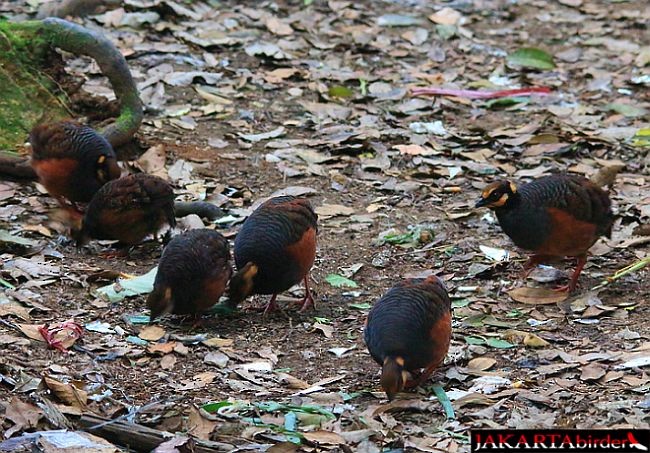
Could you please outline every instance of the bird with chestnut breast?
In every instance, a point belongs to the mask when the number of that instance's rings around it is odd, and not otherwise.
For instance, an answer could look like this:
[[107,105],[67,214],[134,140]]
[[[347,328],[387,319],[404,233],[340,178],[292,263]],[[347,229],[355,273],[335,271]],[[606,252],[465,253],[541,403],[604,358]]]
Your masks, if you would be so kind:
[[175,226],[174,203],[174,195],[172,187],[163,179],[155,176],[141,173],[128,175],[116,180],[111,181],[106,184],[97,192],[88,205],[85,214],[75,216],[72,220],[73,237],[77,242],[78,246],[85,244],[91,239],[116,240],[125,245],[137,245],[148,235],[156,235],[163,226],[167,225],[172,228]]
[[29,139],[32,152],[31,164],[40,182],[51,196],[55,197],[65,207],[68,201],[76,207],[76,203],[88,203],[102,186],[109,181],[119,178],[121,171],[117,163],[115,152],[107,140],[93,129],[75,121],[67,120],[58,122],[39,124],[32,129]]
[[230,250],[228,242],[219,232],[207,229],[195,229],[174,237],[165,247],[159,263],[153,290],[148,296],[147,305],[151,311],[150,319],[151,323],[158,317],[164,314],[194,315],[196,321],[201,314],[216,304],[225,290],[232,273],[230,258]]
[[253,294],[273,295],[264,310],[264,314],[277,309],[276,299],[278,294],[303,281],[305,286],[305,296],[301,302],[301,312],[313,306],[314,302],[309,286],[309,273],[316,257],[317,225],[317,216],[308,199],[292,196],[282,196],[269,199],[259,206],[246,220],[237,234],[234,245],[234,256],[237,272],[233,275],[229,287],[229,296],[236,304]]
[[537,264],[556,261],[565,257],[577,257],[577,266],[567,285],[555,289],[562,291],[573,291],[576,287],[579,276],[587,260],[587,252],[601,236],[610,237],[614,218],[611,208],[611,202],[607,192],[583,177],[570,175],[552,175],[537,179],[529,183],[518,186],[514,183],[506,180],[494,182],[485,187],[475,207],[487,207],[493,210],[503,231],[519,247],[533,253],[524,267],[526,276]]
[[435,276],[407,279],[397,284],[375,303],[369,313],[364,331],[364,340],[372,357],[382,368],[380,382],[390,401],[404,389],[413,388],[424,383],[435,369],[443,363],[449,348],[452,330],[451,322],[452,318],[451,302],[444,284]]

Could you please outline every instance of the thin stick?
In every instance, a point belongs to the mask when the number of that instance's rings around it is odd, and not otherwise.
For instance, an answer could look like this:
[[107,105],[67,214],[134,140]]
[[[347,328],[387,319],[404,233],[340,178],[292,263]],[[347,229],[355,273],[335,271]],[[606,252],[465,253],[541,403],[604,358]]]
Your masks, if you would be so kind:
[[631,273],[635,272],[644,268],[650,264],[650,257],[646,257],[631,264],[617,271],[611,276],[607,277],[598,285],[592,288],[592,290],[600,289],[621,278]]

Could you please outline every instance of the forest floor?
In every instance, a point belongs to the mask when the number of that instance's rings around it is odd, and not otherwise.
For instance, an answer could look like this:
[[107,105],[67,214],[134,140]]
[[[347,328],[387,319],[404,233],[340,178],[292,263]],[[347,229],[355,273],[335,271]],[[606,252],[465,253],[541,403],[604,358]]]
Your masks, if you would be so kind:
[[[319,215],[318,255],[310,277],[316,300],[316,310],[299,313],[286,300],[302,296],[301,286],[283,296],[282,311],[265,317],[250,308],[264,304],[266,297],[251,297],[235,314],[204,316],[203,325],[192,330],[171,317],[147,328],[146,294],[109,301],[96,291],[115,282],[119,273],[140,276],[151,270],[161,256],[162,244],[151,241],[134,248],[127,258],[105,259],[111,244],[95,242],[80,250],[57,239],[65,230],[49,216],[56,203],[33,183],[0,182],[0,228],[32,241],[27,245],[3,241],[0,304],[0,431],[7,437],[65,426],[51,414],[93,413],[109,419],[130,413],[128,420],[156,429],[221,442],[228,451],[469,451],[469,429],[496,427],[647,427],[650,420],[650,346],[648,269],[633,272],[604,287],[593,289],[608,276],[648,255],[650,208],[649,140],[650,14],[645,1],[457,1],[440,5],[422,1],[187,2],[127,0],[123,6],[78,21],[109,36],[124,53],[140,89],[147,113],[135,145],[119,151],[124,169],[150,171],[170,179],[180,200],[206,199],[222,207],[228,216],[205,224],[232,239],[255,201],[281,191],[309,196]],[[567,298],[549,290],[565,280],[575,263],[568,261],[537,270],[524,282],[519,277],[525,256],[502,232],[490,211],[473,209],[482,187],[500,177],[522,182],[557,171],[592,176],[616,165],[623,166],[609,190],[617,217],[612,237],[598,242],[580,279],[579,289]],[[446,362],[425,386],[388,403],[379,386],[379,366],[370,358],[363,341],[363,323],[371,305],[401,278],[431,273],[444,278],[453,301],[453,339]],[[104,124],[115,111],[110,88],[91,60],[65,55],[67,69],[85,82],[72,99],[94,126]],[[469,89],[550,88],[550,94],[485,100],[460,97],[413,97],[408,90],[417,86]],[[47,348],[36,328],[71,319],[84,328],[68,354]],[[0,15],[31,18],[36,2],[0,1]],[[442,386],[454,411],[446,414],[432,386]],[[179,220],[178,230],[199,225],[199,218]],[[520,48],[544,49],[514,54]]]

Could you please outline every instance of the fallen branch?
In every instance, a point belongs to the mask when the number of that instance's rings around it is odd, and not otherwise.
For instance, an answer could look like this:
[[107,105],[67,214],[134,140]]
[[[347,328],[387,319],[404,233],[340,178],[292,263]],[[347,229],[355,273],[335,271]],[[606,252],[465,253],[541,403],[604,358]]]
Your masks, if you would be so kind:
[[[111,420],[102,418],[94,415],[85,414],[78,419],[71,419],[77,428],[103,438],[112,443],[123,446],[136,451],[152,451],[158,446],[174,437],[171,433],[160,431],[155,429],[132,423],[120,421],[112,423]],[[209,453],[229,451],[234,451],[235,445],[218,442],[195,439],[194,453]],[[95,428],[98,424],[101,427]]]
[[0,152],[0,174],[10,176],[17,179],[35,180],[37,178],[36,174],[31,166],[28,158],[13,153],[5,152]]
[[552,91],[547,87],[535,87],[515,89],[492,91],[467,90],[447,89],[432,87],[426,88],[415,88],[411,89],[411,94],[414,96],[437,95],[459,97],[470,99],[488,99],[501,98],[515,96],[529,96],[534,94],[543,95],[548,95]]
[[52,17],[57,17],[61,18],[70,17],[83,17],[87,15],[92,14],[102,6],[119,6],[122,0],[54,0],[42,4],[39,8],[36,18],[41,19]]

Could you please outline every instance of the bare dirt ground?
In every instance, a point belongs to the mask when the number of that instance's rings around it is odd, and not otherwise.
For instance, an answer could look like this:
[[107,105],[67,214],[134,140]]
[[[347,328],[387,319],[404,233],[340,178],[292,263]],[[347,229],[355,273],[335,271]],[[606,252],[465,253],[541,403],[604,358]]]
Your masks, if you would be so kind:
[[[230,451],[468,451],[469,429],[484,427],[579,427],[648,426],[650,343],[648,270],[638,270],[594,291],[602,279],[647,256],[650,189],[648,142],[638,131],[648,128],[649,41],[647,9],[642,1],[608,3],[591,1],[453,2],[445,5],[419,1],[219,3],[136,2],[80,21],[109,35],[128,58],[147,109],[145,122],[137,138],[141,151],[160,144],[163,156],[129,160],[136,148],[122,150],[124,169],[156,168],[174,184],[179,200],[205,198],[222,206],[231,217],[207,225],[233,238],[253,202],[283,189],[309,195],[320,216],[318,256],[311,275],[317,309],[301,314],[285,301],[283,311],[265,318],[252,309],[267,300],[260,296],[248,301],[235,314],[206,316],[198,329],[169,317],[146,332],[144,294],[110,303],[97,295],[97,288],[113,283],[118,274],[143,275],[157,264],[163,245],[151,241],[133,249],[127,258],[103,259],[110,245],[97,243],[80,250],[57,239],[63,231],[48,215],[56,203],[32,183],[0,182],[0,228],[38,243],[30,248],[3,242],[0,305],[0,431],[16,436],[24,432],[59,428],[43,405],[49,400],[64,414],[94,413],[108,419],[132,413],[127,420],[172,433],[181,432],[223,443]],[[483,186],[501,176],[523,181],[553,172],[567,171],[588,176],[616,164],[624,165],[610,191],[617,215],[613,237],[597,243],[575,294],[558,302],[548,291],[524,304],[507,294],[515,287],[551,288],[566,279],[565,273],[542,268],[524,283],[518,278],[525,255],[514,247],[488,212],[472,208]],[[379,387],[378,371],[363,344],[363,323],[371,304],[402,277],[433,272],[445,279],[454,303],[453,340],[447,361],[426,386],[389,404]],[[546,85],[552,93],[498,102],[451,97],[415,98],[406,89],[429,85],[463,89],[500,89]],[[36,341],[33,326],[73,319],[85,329],[67,355]],[[541,48],[554,57],[553,69],[529,69],[509,63],[506,56],[523,47]],[[68,57],[68,70],[86,78],[85,89],[96,96],[109,91],[91,61]],[[33,4],[0,1],[0,11],[9,17],[28,18]],[[455,410],[446,416],[432,386],[443,387]],[[357,287],[336,287],[326,280],[331,273],[348,277]],[[555,268],[572,271],[573,262],[566,261]],[[31,414],[26,422],[15,415],[18,410]],[[206,403],[224,402],[217,411]]]

